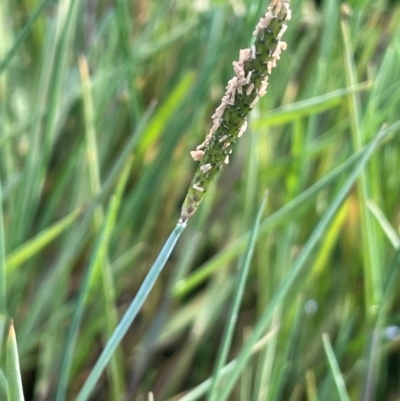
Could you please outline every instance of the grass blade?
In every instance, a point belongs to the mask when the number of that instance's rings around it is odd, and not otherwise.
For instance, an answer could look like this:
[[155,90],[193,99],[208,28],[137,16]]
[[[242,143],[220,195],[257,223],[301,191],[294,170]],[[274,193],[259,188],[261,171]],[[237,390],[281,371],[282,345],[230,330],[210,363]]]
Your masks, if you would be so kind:
[[100,235],[96,244],[87,270],[84,277],[74,317],[70,329],[66,345],[65,345],[62,365],[56,399],[58,401],[62,401],[66,399],[67,386],[76,342],[83,315],[86,300],[88,299],[91,281],[93,277],[103,260],[107,252],[110,237],[114,226],[123,192],[127,180],[131,165],[133,159],[129,159],[122,173],[117,186],[117,190],[110,203],[108,211],[103,223]]
[[22,383],[21,375],[18,352],[16,337],[13,322],[11,322],[9,333],[7,341],[7,371],[8,393],[8,401],[24,401],[24,397]]
[[319,222],[303,248],[296,261],[285,278],[276,291],[270,303],[266,308],[260,318],[248,340],[242,349],[237,360],[238,362],[228,380],[221,396],[220,400],[225,401],[228,397],[250,355],[250,350],[254,343],[258,340],[266,326],[269,322],[275,309],[280,302],[286,297],[303,268],[313,249],[318,242],[357,178],[360,173],[376,148],[382,135],[381,131],[368,147],[362,158],[351,173],[343,186],[332,202],[330,206],[323,217]]
[[320,96],[315,96],[309,99],[303,100],[280,107],[267,113],[254,122],[254,127],[259,128],[268,127],[274,125],[278,125],[287,124],[298,118],[320,113],[341,105],[345,97],[351,94],[369,90],[372,86],[372,82],[364,82],[351,87],[338,89]]
[[[366,296],[366,309],[371,318],[375,318],[377,308],[375,307],[381,303],[382,294],[381,259],[379,253],[380,238],[376,231],[376,227],[373,223],[371,214],[367,210],[366,202],[370,198],[373,186],[374,178],[365,171],[362,171],[358,181],[358,195],[360,199],[362,236],[364,245],[362,248],[364,256]],[[353,144],[355,151],[360,150],[366,139],[365,131],[361,118],[361,109],[360,100],[355,92],[349,95],[349,107],[352,130]],[[354,64],[353,56],[354,52],[351,43],[349,27],[347,22],[344,18],[342,21],[342,32],[345,50],[345,66],[347,82],[349,86],[354,86],[357,82],[356,68]]]
[[386,236],[389,240],[393,247],[397,249],[400,248],[400,240],[398,235],[389,222],[386,217],[376,203],[371,201],[367,201],[367,205],[370,210],[377,220]]
[[[179,398],[179,401],[194,401],[200,399],[204,395],[205,395],[210,388],[212,383],[212,377],[207,379],[183,396]],[[257,343],[256,343],[252,349],[252,353],[257,353],[267,345],[270,341],[274,339],[277,333],[277,329],[273,329],[266,335]],[[236,358],[223,367],[220,372],[220,378],[224,378],[232,372],[237,363]]]
[[7,271],[10,272],[17,268],[32,257],[37,254],[54,240],[73,224],[82,213],[82,208],[79,208],[68,215],[50,227],[37,234],[37,235],[16,249],[7,256],[6,261]]
[[38,6],[34,13],[30,17],[25,26],[19,33],[12,47],[4,58],[0,64],[0,74],[6,69],[8,65],[11,61],[20,46],[24,40],[28,35],[32,29],[33,26],[44,10],[47,5],[49,5],[52,0],[43,0]]
[[323,333],[322,337],[325,351],[327,355],[328,360],[334,379],[337,388],[340,401],[350,401],[345,385],[342,374],[341,373],[333,350],[330,341],[329,337],[327,333]]
[[[7,312],[6,301],[6,271],[5,242],[4,227],[3,211],[3,207],[2,184],[0,178],[0,316],[6,316]],[[0,332],[0,340],[2,339],[2,332]],[[0,351],[2,342],[0,341]]]
[[108,341],[100,356],[94,366],[80,391],[77,396],[76,401],[86,401],[95,387],[100,376],[133,321],[154,285],[178,239],[187,224],[178,223],[166,242],[159,255],[150,270],[135,297]]
[[253,255],[256,241],[260,225],[260,221],[266,204],[268,193],[266,193],[263,199],[253,226],[250,238],[245,255],[244,256],[243,263],[239,270],[239,274],[236,281],[236,287],[234,291],[234,298],[231,307],[228,320],[221,343],[214,370],[213,380],[208,398],[211,401],[218,399],[220,375],[221,370],[225,364],[231,344],[234,332],[234,330],[240,305],[243,297],[244,289],[250,267],[251,260]]

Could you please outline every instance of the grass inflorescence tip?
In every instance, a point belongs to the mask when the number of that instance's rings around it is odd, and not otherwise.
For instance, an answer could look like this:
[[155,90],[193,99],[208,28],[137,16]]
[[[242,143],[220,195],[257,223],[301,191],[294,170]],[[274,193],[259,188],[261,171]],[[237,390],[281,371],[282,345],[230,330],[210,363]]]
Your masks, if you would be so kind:
[[200,162],[191,183],[182,207],[180,222],[185,221],[195,213],[206,192],[209,185],[224,165],[229,163],[229,158],[238,139],[243,135],[247,128],[247,116],[259,98],[266,94],[269,76],[280,58],[281,52],[287,48],[287,43],[281,40],[283,35],[287,28],[285,21],[290,19],[291,13],[288,0],[273,0],[266,13],[259,21],[253,33],[255,39],[251,48],[241,49],[239,55],[239,60],[232,63],[235,75],[227,84],[225,93],[219,105],[212,116],[212,126],[204,141],[191,152],[192,159]]

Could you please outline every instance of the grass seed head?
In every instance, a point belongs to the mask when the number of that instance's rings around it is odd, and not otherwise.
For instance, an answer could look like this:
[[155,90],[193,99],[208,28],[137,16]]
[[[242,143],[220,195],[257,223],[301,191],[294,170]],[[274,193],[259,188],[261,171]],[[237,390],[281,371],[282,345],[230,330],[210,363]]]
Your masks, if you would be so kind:
[[267,93],[268,77],[276,66],[282,52],[288,45],[280,40],[287,28],[283,21],[291,19],[291,12],[288,0],[272,0],[265,15],[260,19],[253,33],[255,40],[251,48],[243,49],[239,51],[239,60],[233,62],[234,77],[228,81],[221,103],[217,108],[212,116],[212,126],[204,141],[191,152],[192,158],[196,161],[200,161],[200,165],[196,171],[182,207],[180,221],[184,222],[196,211],[206,192],[209,185],[221,169],[224,163],[229,164],[229,157],[236,142],[243,134],[247,127],[247,115],[254,106],[258,99]]

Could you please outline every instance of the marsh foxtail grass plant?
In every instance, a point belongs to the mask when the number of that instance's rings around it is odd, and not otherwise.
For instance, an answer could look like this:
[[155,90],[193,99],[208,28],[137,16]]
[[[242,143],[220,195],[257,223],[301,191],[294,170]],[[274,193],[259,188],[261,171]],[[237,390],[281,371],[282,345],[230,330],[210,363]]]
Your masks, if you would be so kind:
[[281,40],[283,35],[287,28],[284,22],[292,17],[288,0],[273,0],[266,13],[259,21],[253,33],[255,40],[253,45],[249,48],[240,50],[239,60],[233,62],[235,75],[228,83],[220,104],[212,116],[213,124],[203,143],[190,153],[195,161],[200,161],[200,165],[195,174],[183,204],[180,218],[175,229],[164,246],[159,257],[150,270],[138,292],[119,324],[111,336],[84,385],[77,397],[77,401],[86,401],[115,350],[133,321],[155,283],[180,235],[185,228],[188,218],[195,213],[209,185],[218,173],[224,164],[228,164],[230,156],[237,141],[246,130],[248,114],[259,99],[266,94],[269,76],[280,58],[281,52],[286,49],[286,43]]

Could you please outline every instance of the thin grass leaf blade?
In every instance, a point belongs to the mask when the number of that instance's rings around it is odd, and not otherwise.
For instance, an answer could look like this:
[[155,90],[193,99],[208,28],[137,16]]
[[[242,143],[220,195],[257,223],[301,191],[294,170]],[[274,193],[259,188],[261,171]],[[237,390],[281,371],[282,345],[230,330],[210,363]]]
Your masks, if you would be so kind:
[[24,401],[24,397],[20,367],[18,351],[16,336],[13,323],[11,323],[7,340],[7,372],[8,394],[8,401]]

